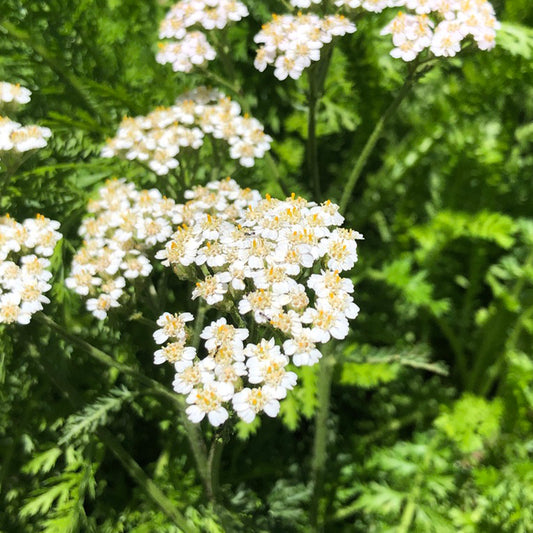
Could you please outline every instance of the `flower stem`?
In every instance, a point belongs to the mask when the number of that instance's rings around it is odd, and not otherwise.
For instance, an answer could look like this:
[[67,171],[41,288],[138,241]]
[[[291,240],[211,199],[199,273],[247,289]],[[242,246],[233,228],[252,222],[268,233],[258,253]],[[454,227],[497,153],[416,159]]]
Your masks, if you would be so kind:
[[310,516],[312,531],[320,531],[324,520],[323,511],[323,507],[320,500],[322,495],[327,455],[327,437],[328,433],[327,426],[329,415],[331,389],[333,374],[336,362],[335,357],[329,353],[324,355],[319,365],[318,388],[317,395],[318,405],[318,409],[315,420],[315,428],[311,474],[312,494]]
[[198,427],[189,421],[184,412],[184,403],[182,397],[170,391],[160,383],[144,375],[128,365],[115,361],[112,357],[75,335],[67,331],[48,316],[42,313],[38,313],[35,318],[70,342],[80,348],[93,358],[106,366],[116,369],[123,373],[134,377],[144,385],[152,389],[158,394],[169,400],[178,408],[183,423],[185,427],[185,433],[190,445],[196,464],[199,476],[202,480],[208,498],[212,499],[208,477],[207,456],[207,448]]
[[316,132],[317,112],[318,105],[323,94],[325,82],[329,68],[334,47],[330,46],[323,52],[323,56],[318,63],[308,70],[309,89],[308,100],[308,109],[307,148],[307,164],[310,180],[310,186],[313,191],[315,200],[319,202],[321,195],[321,187],[318,160],[318,156]]
[[344,214],[350,201],[353,190],[357,182],[360,177],[366,163],[382,133],[385,125],[389,119],[393,116],[401,103],[409,93],[416,80],[426,72],[432,68],[432,66],[427,66],[421,71],[417,72],[418,63],[414,63],[402,86],[396,96],[379,119],[359,156],[344,188],[340,202],[340,212]]
[[185,533],[194,533],[196,530],[179,511],[175,508],[174,504],[170,501],[154,482],[149,478],[138,464],[127,452],[121,444],[108,430],[102,428],[98,430],[98,434],[103,443],[109,448],[130,475],[144,491],[148,496],[174,524],[178,527]]
[[[172,501],[168,499],[155,483],[149,478],[138,464],[128,453],[120,443],[109,431],[102,427],[97,430],[98,437],[111,451],[118,459],[131,476],[145,492],[157,507],[178,527],[185,533],[194,532],[193,526],[186,519],[175,507]],[[45,358],[38,358],[38,365],[47,377],[75,409],[81,408],[82,402],[80,395],[69,382],[64,379],[57,373],[55,365]],[[35,351],[38,354],[37,348]]]

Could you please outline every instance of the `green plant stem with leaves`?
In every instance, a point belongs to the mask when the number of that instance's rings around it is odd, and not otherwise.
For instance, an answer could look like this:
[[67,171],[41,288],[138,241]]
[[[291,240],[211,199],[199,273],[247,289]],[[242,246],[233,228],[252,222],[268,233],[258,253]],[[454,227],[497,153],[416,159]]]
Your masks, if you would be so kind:
[[[495,313],[488,321],[486,327],[487,330],[480,348],[478,352],[472,369],[469,374],[470,379],[467,384],[469,390],[476,392],[484,390],[488,392],[487,385],[483,379],[485,375],[487,368],[494,364],[498,365],[502,364],[501,360],[505,358],[506,351],[504,348],[494,356],[494,346],[497,345],[496,340],[502,335],[512,335],[512,328],[511,333],[507,333],[506,320],[510,313],[503,302],[499,301],[496,305]],[[526,276],[521,276],[515,283],[510,292],[510,299],[513,301],[518,301],[527,282]],[[524,271],[533,267],[533,251],[531,251],[526,258],[524,265]],[[514,319],[515,326],[518,321],[523,320],[523,316],[519,316]],[[504,346],[508,346],[506,342]]]
[[[315,419],[315,430],[313,451],[311,480],[313,493],[311,503],[311,523],[314,531],[321,531],[323,519],[320,501],[323,489],[324,475],[327,458],[327,422],[329,414],[332,380],[336,361],[334,355],[324,355],[319,367],[318,390],[318,409]],[[394,99],[377,122],[360,155],[349,177],[341,198],[339,212],[345,214],[354,188],[363,170],[366,163],[382,134],[387,121],[392,117],[402,102],[406,98],[417,79],[424,75],[432,66],[426,66],[419,72],[420,62],[415,62],[409,69],[407,78]],[[310,97],[319,88],[323,89],[331,56],[332,48],[328,58],[316,80],[321,84],[312,89],[316,82],[310,73]],[[312,116],[316,111],[316,102],[312,106],[310,101],[308,137],[314,139],[316,126],[315,120]],[[312,181],[319,184],[318,165],[313,147],[313,140],[308,151],[314,158]],[[314,184],[315,195],[320,193],[320,187]]]
[[330,46],[323,51],[320,61],[308,69],[308,81],[309,85],[308,96],[308,117],[307,140],[307,168],[309,175],[309,179],[310,187],[313,192],[315,201],[319,202],[321,198],[321,191],[320,174],[318,160],[317,135],[317,111],[319,103],[324,91],[324,87],[334,48]]
[[[342,194],[340,201],[340,212],[345,213],[350,201],[352,193],[363,171],[365,166],[377,143],[381,137],[385,126],[390,119],[395,113],[402,102],[410,92],[417,79],[421,77],[433,67],[425,62],[418,62],[416,61],[410,66],[408,74],[403,84],[394,98],[376,123],[373,130],[356,161],[355,165],[350,173]],[[427,65],[421,70],[417,69],[423,64]]]
[[312,494],[310,511],[310,520],[313,531],[321,531],[324,517],[322,511],[321,498],[323,490],[325,469],[326,468],[327,454],[328,421],[330,408],[331,388],[333,375],[336,363],[335,354],[331,352],[326,352],[323,356],[319,364],[319,371],[317,395],[317,401],[318,407],[315,419],[315,427],[312,462],[311,467],[311,478]]
[[[128,473],[151,500],[171,521],[185,533],[193,533],[195,529],[154,482],[150,479],[139,465],[128,453],[116,437],[103,427],[99,427],[97,431],[98,436],[104,444],[117,458]],[[44,373],[57,388],[61,393],[65,395],[70,404],[76,409],[80,409],[83,404],[78,393],[67,381],[57,374],[55,366],[48,361],[40,358],[38,362]],[[42,318],[47,316],[40,314],[41,322],[46,323]]]
[[185,428],[185,433],[191,447],[199,475],[202,480],[208,499],[214,500],[210,476],[209,474],[207,449],[202,435],[198,426],[189,421],[184,412],[184,406],[182,398],[168,390],[158,382],[144,375],[128,365],[116,361],[106,353],[66,330],[45,314],[40,313],[35,316],[38,320],[70,342],[80,348],[92,357],[101,363],[133,377],[159,395],[171,401],[178,409]]

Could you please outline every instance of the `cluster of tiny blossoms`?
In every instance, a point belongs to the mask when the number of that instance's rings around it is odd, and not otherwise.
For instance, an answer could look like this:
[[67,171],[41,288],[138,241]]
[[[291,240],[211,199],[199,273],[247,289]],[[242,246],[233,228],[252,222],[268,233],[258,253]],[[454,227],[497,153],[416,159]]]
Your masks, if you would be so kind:
[[172,227],[182,222],[182,206],[176,204],[173,200],[163,197],[157,189],[139,191],[131,184],[116,179],[110,181],[100,189],[98,198],[89,203],[88,210],[91,216],[85,219],[78,233],[84,238],[83,246],[78,250],[73,259],[70,276],[66,280],[66,285],[77,293],[87,298],[86,307],[97,319],[104,319],[111,308],[119,307],[119,301],[126,288],[126,282],[148,276],[153,268],[149,258],[150,252],[159,244],[166,242],[173,232]]
[[248,11],[245,5],[236,0],[183,0],[171,8],[160,25],[159,38],[164,39],[177,39],[159,44],[159,51],[156,57],[156,61],[162,64],[171,64],[174,71],[179,72],[190,72],[194,66],[199,66],[216,58],[216,53],[202,31],[188,31],[192,28],[197,27],[205,30],[222,29],[231,21],[238,21],[247,16]]
[[[261,411],[272,417],[279,412],[279,403],[296,384],[296,375],[287,368],[290,363],[296,366],[313,365],[321,358],[319,344],[346,337],[349,329],[348,320],[357,317],[358,308],[353,299],[353,283],[341,273],[350,270],[357,260],[357,242],[362,236],[355,231],[338,227],[344,222],[337,206],[329,201],[319,205],[294,195],[283,201],[267,197],[263,200],[257,191],[242,189],[230,178],[187,191],[183,222],[157,256],[179,276],[196,282],[192,295],[193,299],[200,298],[226,315],[206,326],[199,336],[205,342],[205,351],[191,345],[187,324],[195,318],[189,313],[176,314],[164,313],[157,322],[160,327],[154,334],[155,342],[165,345],[155,352],[155,363],[171,362],[175,368],[174,391],[187,395],[187,413],[192,422],[199,422],[206,416],[215,427],[227,420],[229,404],[242,420],[249,422]],[[255,342],[245,322],[246,318],[257,329],[263,327],[259,342]]]
[[491,50],[495,45],[496,31],[500,25],[495,16],[495,12],[491,3],[485,0],[403,0],[396,3],[414,11],[414,14],[399,12],[396,16],[382,31],[382,35],[391,34],[395,48],[391,52],[391,56],[412,62],[424,49],[429,49],[433,55],[449,57],[454,56],[461,50],[461,42],[471,36],[480,50]]
[[282,81],[288,77],[298,79],[306,68],[310,66],[311,62],[320,60],[320,49],[336,37],[355,32],[357,27],[342,15],[333,15],[322,18],[314,14],[305,14],[299,13],[295,15],[273,15],[272,21],[263,25],[261,31],[254,37],[254,41],[261,45],[256,54],[254,65],[260,71],[264,71],[268,65],[274,65],[274,75]]
[[[0,116],[0,157],[6,152],[11,152],[14,154],[26,152],[44,147],[47,143],[46,139],[51,136],[51,132],[49,128],[37,126],[38,125],[22,126],[20,123],[13,121],[7,117]],[[3,105],[11,106],[19,104],[25,104],[30,101],[31,91],[17,84],[13,84],[6,82],[0,82],[0,107]]]
[[123,119],[115,137],[108,140],[101,153],[103,157],[123,156],[127,159],[145,162],[158,175],[166,174],[179,165],[177,155],[185,148],[196,150],[202,146],[206,134],[229,143],[230,157],[239,161],[242,166],[252,167],[256,158],[261,158],[269,148],[273,138],[264,133],[263,127],[256,119],[246,115],[242,116],[240,106],[222,93],[218,91],[200,87],[181,96],[173,106],[158,108],[149,115]]
[[[486,0],[336,0],[334,5],[352,10],[358,9],[378,13],[387,8],[403,8],[409,12],[400,11],[382,31],[382,35],[391,35],[394,47],[391,51],[392,56],[408,62],[414,60],[423,50],[428,50],[435,56],[451,57],[456,55],[461,49],[461,42],[471,37],[480,50],[491,50],[495,45],[496,32],[500,25],[496,18],[492,4]],[[256,37],[256,42],[265,44],[258,50],[255,62],[256,68],[263,71],[267,64],[274,64],[276,68],[275,74],[280,80],[290,76],[296,79],[310,63],[320,58],[319,50],[322,45],[317,44],[319,28],[328,18],[335,29],[340,32],[332,35],[341,35],[355,31],[355,26],[350,22],[337,16],[323,19],[310,13],[306,14],[275,16],[273,21],[265,25],[262,30]],[[321,0],[289,0],[293,7],[306,9],[325,2]]]
[[53,275],[48,269],[50,262],[47,258],[51,256],[57,243],[62,236],[57,230],[60,226],[59,222],[51,220],[40,215],[33,219],[26,219],[23,223],[19,223],[8,215],[0,218],[0,323],[7,324],[11,323],[28,324],[33,314],[43,309],[43,303],[49,303],[49,299],[44,294],[52,287],[48,282]]

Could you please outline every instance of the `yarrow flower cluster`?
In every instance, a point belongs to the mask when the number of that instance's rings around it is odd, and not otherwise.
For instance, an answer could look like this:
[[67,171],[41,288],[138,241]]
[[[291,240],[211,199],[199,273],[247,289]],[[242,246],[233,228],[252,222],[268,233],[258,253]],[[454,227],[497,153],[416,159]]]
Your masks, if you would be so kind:
[[[392,56],[408,62],[414,60],[423,50],[428,50],[435,56],[455,56],[461,49],[461,41],[471,37],[480,50],[491,50],[495,45],[496,32],[500,26],[491,3],[486,0],[336,0],[334,5],[352,10],[359,9],[379,13],[388,8],[400,7],[412,11],[407,13],[401,12],[382,30],[381,35],[391,35],[394,47],[391,51]],[[303,70],[320,58],[320,48],[335,36],[354,32],[356,28],[352,22],[338,15],[323,18],[311,13],[295,15],[273,15],[273,20],[264,26],[254,41],[264,44],[258,49],[254,65],[262,72],[270,63],[275,66],[275,76],[282,80],[288,77],[299,78]],[[318,4],[323,4],[323,0],[290,0],[291,6],[306,9]]]
[[[25,126],[6,117],[0,115],[0,157],[5,156],[7,152],[12,152],[14,155],[45,147],[47,143],[46,139],[51,136],[51,129],[35,125]],[[31,91],[17,84],[13,84],[6,82],[0,82],[0,104],[6,104],[11,107],[14,104],[25,104],[30,101]]]
[[7,215],[0,218],[0,323],[8,324],[13,323],[28,324],[33,314],[43,309],[43,304],[50,301],[44,294],[52,287],[48,282],[52,276],[49,270],[50,262],[48,258],[53,254],[55,246],[62,236],[57,230],[60,224],[41,215],[25,220],[22,224]]
[[205,30],[222,29],[231,21],[238,21],[247,16],[248,11],[245,5],[236,0],[183,0],[171,8],[160,25],[159,38],[164,39],[177,39],[159,44],[159,51],[156,57],[156,61],[162,64],[170,63],[175,72],[190,72],[194,66],[199,66],[216,58],[216,53],[202,31],[189,31],[190,28],[201,28]]
[[275,66],[274,75],[282,81],[288,77],[298,79],[306,68],[310,66],[312,62],[320,60],[320,50],[324,45],[329,43],[336,37],[355,32],[357,26],[341,15],[330,15],[322,18],[314,14],[305,14],[299,13],[295,15],[273,15],[272,21],[263,25],[261,31],[254,37],[254,41],[261,45],[256,54],[254,65],[260,71],[264,71],[269,64]]
[[20,84],[12,84],[8,82],[0,82],[0,102],[7,104],[25,104],[29,102],[31,98],[31,91],[24,87],[20,86]]
[[[283,201],[267,197],[263,200],[257,191],[243,190],[230,178],[187,191],[183,223],[156,257],[172,268],[179,277],[195,281],[192,299],[200,298],[230,316],[233,324],[223,317],[209,324],[201,333],[205,350],[192,346],[186,323],[194,320],[190,312],[179,315],[163,314],[158,321],[160,328],[154,334],[155,342],[165,345],[155,353],[154,363],[171,362],[175,368],[174,391],[187,395],[187,415],[195,423],[207,416],[212,425],[218,425],[227,420],[229,403],[241,419],[249,423],[261,411],[275,417],[279,410],[279,403],[296,384],[296,375],[287,368],[290,363],[296,366],[313,365],[321,358],[319,344],[346,337],[349,329],[348,320],[356,317],[359,310],[352,297],[354,286],[350,279],[342,276],[342,272],[351,269],[357,260],[357,240],[363,237],[357,232],[339,227],[344,221],[336,205],[328,201],[320,205],[293,195]],[[252,341],[244,318],[264,329],[259,342]],[[198,279],[199,270],[204,274]]]
[[480,50],[491,50],[495,45],[496,31],[500,26],[491,3],[485,0],[404,0],[396,3],[414,11],[414,15],[401,12],[382,30],[381,35],[391,34],[395,48],[391,52],[391,56],[408,61],[414,60],[420,52],[428,48],[433,55],[449,57],[454,56],[461,50],[461,42],[471,36]]
[[183,221],[183,206],[176,204],[173,200],[163,197],[157,189],[138,191],[132,184],[126,183],[124,179],[108,181],[100,190],[98,198],[89,203],[88,210],[91,216],[85,219],[78,233],[84,238],[83,246],[78,250],[73,259],[70,276],[66,280],[66,285],[77,293],[88,298],[86,304],[88,310],[98,319],[105,319],[110,309],[120,306],[119,301],[126,289],[126,282],[148,276],[153,268],[150,259],[150,253],[156,246],[166,242],[173,232],[173,227]]
[[261,158],[270,148],[272,138],[266,134],[259,121],[246,115],[242,116],[240,106],[220,91],[200,87],[179,97],[173,106],[158,108],[149,115],[123,119],[115,137],[109,140],[101,153],[102,157],[122,156],[127,159],[143,161],[158,175],[166,174],[179,165],[178,158],[180,151],[188,148],[194,150],[201,148],[206,134],[210,135],[215,139],[220,139],[229,144],[229,155],[243,166],[252,168],[256,158]]

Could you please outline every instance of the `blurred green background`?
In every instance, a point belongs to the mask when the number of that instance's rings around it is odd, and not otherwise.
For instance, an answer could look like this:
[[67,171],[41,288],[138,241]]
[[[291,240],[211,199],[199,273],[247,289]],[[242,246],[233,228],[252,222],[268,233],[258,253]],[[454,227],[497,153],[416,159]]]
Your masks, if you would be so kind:
[[[419,81],[388,124],[353,192],[345,224],[365,234],[353,278],[361,311],[346,342],[337,345],[328,429],[328,460],[319,510],[325,531],[533,532],[533,60],[533,6],[529,0],[494,1],[502,26],[493,52],[469,52],[441,62]],[[178,416],[171,405],[141,387],[132,376],[93,363],[79,348],[34,322],[28,327],[0,328],[0,530],[8,532],[123,531],[178,531],[125,468],[97,428],[105,428],[200,531],[309,531],[309,477],[317,396],[318,366],[300,371],[300,385],[282,405],[281,418],[238,426],[222,457],[221,488],[230,523],[205,500]],[[122,116],[144,114],[200,84],[216,85],[206,72],[179,74],[155,62],[158,24],[172,3],[152,0],[3,0],[0,16],[0,79],[31,88],[33,100],[12,119],[49,126],[54,137],[10,178],[0,202],[0,209],[21,220],[38,212],[61,222],[65,239],[54,259],[56,277],[47,313],[117,359],[170,387],[172,374],[152,365],[152,329],[129,320],[136,302],[101,324],[91,318],[80,299],[62,286],[73,254],[80,242],[77,232],[88,199],[109,177],[122,176],[142,187],[156,187],[181,201],[169,179],[157,176],[136,163],[98,157],[105,139],[113,136]],[[389,57],[390,41],[378,35],[391,13],[362,17],[356,33],[343,39],[335,50],[325,92],[318,109],[319,164],[323,198],[339,202],[346,179],[375,124],[406,77],[407,65]],[[250,16],[225,32],[236,70],[232,80],[241,90],[231,97],[249,106],[275,140],[272,152],[278,171],[262,160],[253,169],[234,168],[230,159],[217,168],[206,151],[194,179],[197,184],[228,172],[242,185],[279,195],[280,188],[312,199],[305,159],[307,117],[306,80],[278,82],[269,70],[261,74],[253,68],[254,35],[273,12],[286,12],[283,2],[247,0]],[[169,282],[168,310],[181,310],[190,292],[176,281]],[[208,70],[228,76],[217,60]],[[154,320],[153,309],[139,309]],[[155,283],[162,282],[163,273],[155,272]]]

